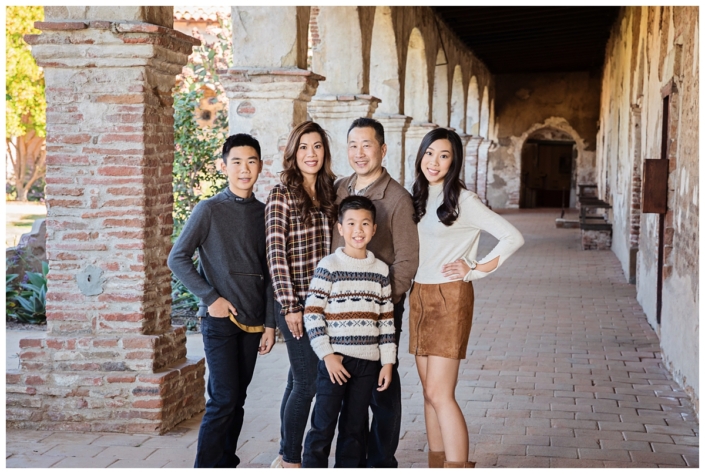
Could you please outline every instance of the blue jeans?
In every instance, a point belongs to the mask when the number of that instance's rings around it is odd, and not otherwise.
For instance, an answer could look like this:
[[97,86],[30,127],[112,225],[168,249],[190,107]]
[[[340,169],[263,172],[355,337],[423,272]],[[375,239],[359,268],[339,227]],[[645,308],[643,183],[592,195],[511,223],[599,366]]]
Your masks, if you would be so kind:
[[316,371],[319,360],[312,348],[306,330],[300,339],[294,338],[289,330],[284,317],[281,313],[281,306],[276,302],[276,323],[282,334],[286,344],[290,365],[287,382],[280,409],[281,431],[280,449],[279,453],[284,461],[288,463],[301,463],[302,444],[313,398],[316,394]]
[[[401,401],[401,385],[398,370],[399,363],[398,358],[393,366],[391,383],[387,390],[380,392],[373,388],[370,403],[373,417],[367,442],[367,461],[362,463],[360,467],[388,468],[397,468],[398,464],[395,455],[399,442],[402,410]],[[405,294],[394,306],[395,338],[398,353],[404,307]]]
[[244,408],[247,388],[252,379],[261,338],[261,333],[247,333],[241,330],[227,318],[216,318],[207,315],[201,319],[201,329],[209,375],[207,387],[209,398],[199,431],[195,468],[224,467],[235,467],[241,462],[235,452],[244,417]]
[[364,459],[366,423],[366,415],[372,390],[376,388],[381,366],[379,362],[343,356],[343,365],[351,376],[343,385],[331,382],[328,371],[323,361],[318,362],[318,369],[316,402],[311,420],[311,428],[306,437],[302,468],[326,468],[336,427],[340,415],[336,448],[335,468],[356,468]]

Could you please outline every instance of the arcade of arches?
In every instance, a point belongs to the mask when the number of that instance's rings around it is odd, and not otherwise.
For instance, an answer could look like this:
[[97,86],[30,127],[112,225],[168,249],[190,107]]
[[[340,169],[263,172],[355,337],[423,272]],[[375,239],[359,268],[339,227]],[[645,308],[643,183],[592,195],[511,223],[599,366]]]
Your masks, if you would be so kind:
[[[358,116],[374,117],[385,126],[388,149],[385,165],[395,179],[410,187],[416,150],[423,136],[434,127],[453,127],[465,145],[464,179],[467,186],[493,208],[576,206],[579,185],[597,184],[597,196],[611,205],[607,217],[612,226],[612,246],[652,326],[660,336],[664,363],[698,406],[698,7],[622,7],[604,51],[605,63],[601,70],[495,74],[429,7],[232,7],[234,64],[221,78],[230,100],[230,131],[253,133],[261,142],[265,169],[256,192],[261,198],[276,181],[283,145],[291,128],[310,117],[331,133],[335,174],[348,175],[345,145],[347,126]],[[172,7],[71,7],[45,7],[46,20],[36,25],[43,33],[26,37],[46,77],[47,119],[47,250],[51,269],[47,299],[48,337],[22,340],[21,369],[7,373],[8,427],[129,432],[164,432],[204,408],[204,361],[186,355],[184,328],[170,326],[170,274],[166,264],[171,235],[172,87],[196,40],[173,29]],[[661,213],[641,212],[644,160],[653,158],[668,159],[667,208]],[[318,34],[307,69],[309,22],[315,22]],[[99,284],[77,286],[83,277]]]

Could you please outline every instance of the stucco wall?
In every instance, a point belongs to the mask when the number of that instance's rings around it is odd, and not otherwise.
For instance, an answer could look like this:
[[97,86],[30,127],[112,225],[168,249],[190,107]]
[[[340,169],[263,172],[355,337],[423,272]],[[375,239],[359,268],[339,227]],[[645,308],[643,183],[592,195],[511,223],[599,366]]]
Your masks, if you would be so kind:
[[[698,7],[629,7],[624,9],[613,29],[607,49],[603,80],[597,154],[598,184],[601,196],[613,205],[612,219],[614,223],[613,249],[628,274],[630,248],[638,248],[636,263],[637,296],[651,325],[659,332],[665,363],[698,405],[698,357],[699,352],[698,289],[698,208],[698,103]],[[661,158],[663,109],[663,95],[669,93],[671,98],[669,128],[669,181],[668,212],[665,216],[665,254],[663,270],[657,269],[659,237],[658,214],[641,214],[640,195],[632,193],[634,181],[640,179],[644,158]],[[657,275],[663,271],[663,280],[661,324],[657,324]]]
[[490,154],[487,183],[488,202],[494,208],[515,208],[519,206],[521,151],[522,144],[530,134],[545,127],[567,133],[576,141],[578,151],[577,166],[577,183],[588,183],[593,182],[595,140],[599,115],[600,85],[600,74],[586,72],[568,73],[516,74],[495,75],[496,92],[495,97],[495,110],[498,129],[498,145]]

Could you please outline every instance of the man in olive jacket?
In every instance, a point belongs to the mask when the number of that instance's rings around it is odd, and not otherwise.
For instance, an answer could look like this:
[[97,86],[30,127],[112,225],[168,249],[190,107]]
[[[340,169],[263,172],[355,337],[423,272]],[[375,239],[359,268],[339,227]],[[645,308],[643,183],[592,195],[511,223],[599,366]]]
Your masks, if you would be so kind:
[[[377,231],[367,248],[379,259],[388,265],[394,306],[395,342],[399,345],[405,297],[417,270],[419,246],[417,229],[413,219],[414,210],[411,196],[381,165],[387,149],[384,139],[384,128],[377,120],[366,118],[359,118],[352,122],[348,132],[348,160],[355,173],[335,182],[337,204],[350,195],[364,195],[373,201],[377,211],[376,221]],[[367,467],[396,468],[398,464],[395,455],[399,440],[401,420],[401,388],[397,361],[394,365],[392,382],[388,389],[381,392],[373,390],[370,406],[374,414],[367,445]],[[345,245],[342,237],[333,231],[332,250]]]

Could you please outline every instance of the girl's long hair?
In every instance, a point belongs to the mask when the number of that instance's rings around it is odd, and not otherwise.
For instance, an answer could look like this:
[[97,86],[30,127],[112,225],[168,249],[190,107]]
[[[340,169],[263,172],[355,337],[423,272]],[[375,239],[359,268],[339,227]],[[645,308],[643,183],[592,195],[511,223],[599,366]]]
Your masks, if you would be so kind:
[[309,195],[305,190],[303,184],[303,176],[296,163],[296,157],[301,138],[305,134],[316,132],[320,135],[324,150],[323,166],[317,174],[315,187],[321,210],[327,217],[330,223],[335,222],[337,212],[335,202],[334,180],[336,176],[332,173],[330,147],[327,133],[320,125],[312,121],[306,121],[297,126],[290,132],[284,152],[283,161],[283,170],[281,174],[281,181],[290,191],[296,199],[299,212],[302,216],[304,225],[308,227],[312,225],[312,209],[315,207]]
[[441,139],[449,140],[452,150],[452,163],[443,181],[443,201],[436,211],[437,216],[444,225],[451,226],[459,216],[459,201],[461,190],[466,188],[460,177],[464,157],[462,143],[457,133],[451,130],[443,128],[436,128],[427,133],[422,140],[417,155],[415,165],[415,181],[412,188],[412,197],[414,208],[414,220],[417,224],[425,214],[428,197],[428,191],[429,183],[421,169],[421,164],[427,148],[435,141]]

